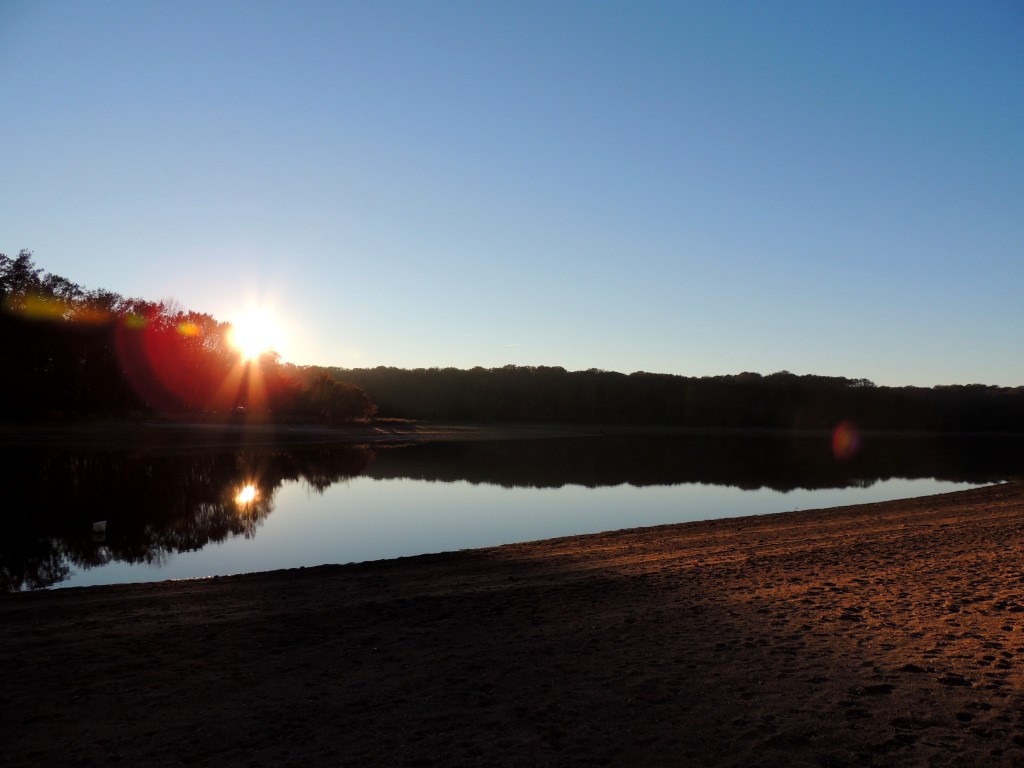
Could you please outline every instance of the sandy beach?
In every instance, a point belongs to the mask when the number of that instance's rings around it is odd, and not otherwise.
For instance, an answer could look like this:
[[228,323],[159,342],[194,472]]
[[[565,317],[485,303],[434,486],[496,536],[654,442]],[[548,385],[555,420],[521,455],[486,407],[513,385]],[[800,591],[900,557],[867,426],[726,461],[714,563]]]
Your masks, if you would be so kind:
[[1008,766],[1024,764],[1024,484],[1008,484],[948,495],[862,506],[650,528],[432,556],[192,581],[0,595],[0,765],[437,766],[685,765],[706,766]]

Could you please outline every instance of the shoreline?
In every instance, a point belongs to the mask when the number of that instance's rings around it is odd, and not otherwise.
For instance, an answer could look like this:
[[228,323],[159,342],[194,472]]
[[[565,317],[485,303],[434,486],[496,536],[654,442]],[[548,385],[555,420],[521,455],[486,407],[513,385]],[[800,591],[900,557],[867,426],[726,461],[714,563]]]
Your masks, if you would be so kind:
[[309,424],[151,421],[111,421],[61,422],[26,424],[0,423],[0,447],[118,448],[137,447],[230,449],[254,447],[295,447],[343,444],[421,443],[443,441],[518,439],[588,436],[601,434],[600,430],[586,426],[518,424],[496,425],[455,425],[420,422],[382,421],[333,426]]
[[[110,448],[225,449],[278,446],[291,447],[336,444],[396,444],[453,441],[475,441],[614,436],[779,436],[817,438],[831,436],[831,430],[801,429],[772,429],[557,423],[487,423],[447,424],[416,421],[382,420],[336,426],[261,422],[250,423],[155,420],[109,420],[61,421],[26,423],[0,422],[0,448],[69,448],[106,449]],[[863,436],[887,439],[919,439],[974,438],[1020,440],[1024,434],[987,432],[941,432],[865,430]]]
[[954,493],[867,505],[668,525],[434,555],[187,581],[75,588],[0,596],[0,666],[5,682],[0,765],[111,763],[181,764],[426,765],[1019,765],[1024,751],[1024,483],[1010,483]]

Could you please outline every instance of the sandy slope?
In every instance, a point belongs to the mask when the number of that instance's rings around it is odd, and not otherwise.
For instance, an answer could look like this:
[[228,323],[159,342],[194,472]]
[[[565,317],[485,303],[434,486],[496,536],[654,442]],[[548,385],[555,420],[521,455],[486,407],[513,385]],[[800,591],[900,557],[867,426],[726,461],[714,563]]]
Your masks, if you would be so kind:
[[0,765],[674,765],[965,765],[1024,765],[1024,485],[1013,484],[909,501],[644,529],[435,556],[189,582],[120,586],[0,596]]

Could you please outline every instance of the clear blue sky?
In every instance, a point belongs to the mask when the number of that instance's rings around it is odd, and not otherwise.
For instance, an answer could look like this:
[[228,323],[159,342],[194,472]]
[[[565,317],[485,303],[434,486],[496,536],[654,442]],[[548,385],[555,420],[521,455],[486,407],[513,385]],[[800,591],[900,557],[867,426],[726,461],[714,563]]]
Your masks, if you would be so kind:
[[1024,4],[1017,2],[786,2],[447,2],[68,2],[0,0],[0,252],[32,249],[40,266],[86,285],[153,299],[173,297],[182,305],[230,321],[249,302],[269,302],[288,329],[280,350],[288,361],[343,366],[499,366],[507,363],[703,375],[782,370],[869,378],[881,384],[1024,383]]

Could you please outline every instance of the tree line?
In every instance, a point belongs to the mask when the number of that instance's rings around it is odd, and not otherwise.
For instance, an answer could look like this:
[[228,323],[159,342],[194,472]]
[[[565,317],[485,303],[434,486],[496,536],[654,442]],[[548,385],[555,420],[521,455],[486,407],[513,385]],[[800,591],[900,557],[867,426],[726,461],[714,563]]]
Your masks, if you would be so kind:
[[61,416],[117,416],[158,413],[194,417],[198,414],[250,419],[294,420],[332,423],[367,418],[376,408],[361,390],[351,383],[338,381],[319,369],[301,368],[282,363],[276,353],[266,353],[257,360],[245,361],[229,342],[230,325],[206,313],[184,310],[171,303],[124,297],[106,289],[87,289],[65,277],[49,273],[34,264],[31,251],[23,250],[14,259],[0,253],[0,417],[10,419]]
[[600,370],[568,371],[560,367],[508,366],[500,368],[437,368],[408,370],[390,367],[363,369],[329,368],[332,377],[358,385],[378,405],[381,414],[428,421],[477,422],[523,422],[669,426],[683,428],[780,429],[832,429],[847,420],[864,429],[957,432],[1024,432],[1024,387],[1006,388],[979,384],[931,387],[883,387],[865,379],[794,374],[786,371],[765,375],[754,373],[701,377],[639,372],[628,374]]
[[1024,387],[1007,388],[977,384],[931,387],[881,387],[868,380],[781,372],[698,377],[642,372],[627,374],[602,370],[568,371],[560,367],[532,366],[408,369],[389,367],[354,369],[288,365],[272,352],[246,363],[228,342],[230,326],[205,313],[183,310],[170,303],[127,298],[106,290],[90,290],[36,266],[28,250],[13,258],[0,255],[0,416],[7,419],[53,415],[198,414],[244,414],[244,418],[336,423],[379,416],[456,423],[519,422],[665,426],[683,428],[779,429],[832,429],[842,421],[852,421],[862,429],[1024,433]]

